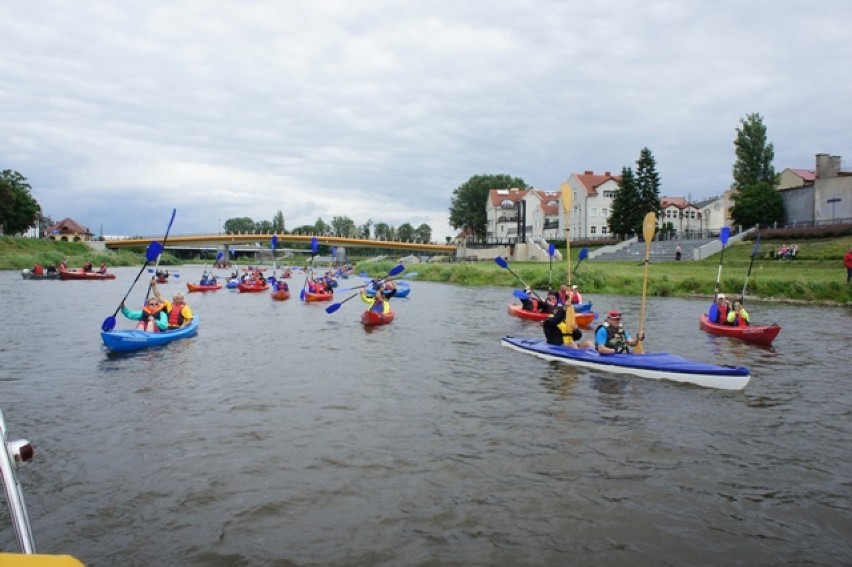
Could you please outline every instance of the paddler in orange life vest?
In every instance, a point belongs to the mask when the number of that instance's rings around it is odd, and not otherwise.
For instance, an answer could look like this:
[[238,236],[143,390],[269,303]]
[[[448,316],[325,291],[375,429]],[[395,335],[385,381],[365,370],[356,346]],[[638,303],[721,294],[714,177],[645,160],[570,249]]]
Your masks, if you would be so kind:
[[155,281],[152,281],[152,289],[156,297],[164,306],[164,310],[167,316],[167,325],[169,330],[177,329],[189,325],[193,318],[193,313],[187,304],[186,306],[184,294],[180,292],[175,293],[171,302],[167,300],[162,299]]
[[125,306],[123,302],[120,307],[123,315],[127,318],[138,322],[136,329],[149,332],[165,331],[168,327],[168,321],[164,304],[156,297],[149,297],[143,309],[139,311],[132,311]]

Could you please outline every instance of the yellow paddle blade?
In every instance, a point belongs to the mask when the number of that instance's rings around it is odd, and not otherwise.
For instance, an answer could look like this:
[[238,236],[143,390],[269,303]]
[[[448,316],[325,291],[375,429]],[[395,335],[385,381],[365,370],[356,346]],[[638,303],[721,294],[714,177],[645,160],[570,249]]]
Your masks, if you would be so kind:
[[[653,212],[648,212],[644,218],[643,223],[643,236],[645,240],[646,248],[644,262],[644,272],[641,309],[639,328],[638,335],[643,334],[647,291],[651,246],[656,230],[656,214]],[[639,341],[634,348],[634,353],[639,354],[644,354],[644,349],[641,341]]]

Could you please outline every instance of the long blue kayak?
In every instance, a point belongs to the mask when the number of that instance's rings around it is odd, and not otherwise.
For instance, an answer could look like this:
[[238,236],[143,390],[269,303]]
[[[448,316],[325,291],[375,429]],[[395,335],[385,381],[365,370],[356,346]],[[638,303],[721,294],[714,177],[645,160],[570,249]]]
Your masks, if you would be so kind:
[[504,346],[548,360],[609,372],[629,374],[646,378],[696,384],[705,387],[730,390],[740,390],[745,388],[750,379],[750,372],[746,367],[725,366],[691,360],[665,352],[638,354],[602,354],[593,349],[581,349],[549,344],[543,339],[505,336],[500,343]]
[[102,331],[101,336],[104,346],[112,352],[126,352],[165,345],[176,340],[193,337],[197,332],[199,320],[194,317],[190,324],[185,327],[173,330],[151,333],[135,329]]
[[[411,290],[410,286],[407,282],[401,281],[396,281],[396,287],[397,291],[392,298],[404,298],[409,295]],[[372,297],[375,293],[375,289],[368,286],[365,292],[367,296]]]

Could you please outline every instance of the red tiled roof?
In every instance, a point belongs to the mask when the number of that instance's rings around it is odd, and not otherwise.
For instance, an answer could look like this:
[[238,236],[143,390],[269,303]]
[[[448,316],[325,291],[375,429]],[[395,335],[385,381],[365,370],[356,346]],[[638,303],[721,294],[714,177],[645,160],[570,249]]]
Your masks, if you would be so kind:
[[813,182],[817,177],[816,170],[802,169],[790,168],[790,171],[800,177],[805,181]]
[[595,174],[592,170],[587,170],[581,174],[575,173],[574,175],[579,181],[582,184],[588,195],[597,195],[597,188],[608,181],[613,180],[617,182],[617,183],[621,181],[621,176],[613,176],[609,171],[602,174]]
[[68,234],[93,235],[87,227],[81,225],[72,219],[66,217],[60,221],[47,228],[45,233],[52,234]]
[[506,200],[510,200],[515,203],[526,195],[530,191],[526,189],[510,188],[512,189],[491,189],[489,192],[489,197],[492,207],[499,208],[502,202]]

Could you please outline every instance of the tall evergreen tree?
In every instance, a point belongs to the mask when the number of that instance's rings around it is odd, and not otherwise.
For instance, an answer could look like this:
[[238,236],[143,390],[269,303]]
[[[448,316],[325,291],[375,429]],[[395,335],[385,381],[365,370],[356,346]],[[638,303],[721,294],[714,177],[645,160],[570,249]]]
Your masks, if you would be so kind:
[[774,158],[774,147],[772,143],[767,143],[767,132],[762,118],[757,112],[740,119],[741,128],[737,128],[737,136],[734,142],[736,158],[733,168],[734,183],[730,187],[735,190],[740,190],[755,185],[761,182],[768,182],[774,187],[777,183],[777,177],[772,162]]
[[632,168],[624,166],[622,170],[618,189],[614,197],[608,220],[608,225],[611,233],[615,234],[624,239],[633,231],[639,232],[643,217],[639,208],[639,194]]
[[640,219],[638,227],[641,227],[642,221],[648,212],[653,212],[659,215],[661,208],[659,193],[660,181],[659,175],[656,170],[656,164],[654,156],[649,148],[645,147],[640,151],[640,156],[636,163],[637,164],[636,177],[636,186],[639,197]]
[[741,128],[737,128],[737,136],[734,142],[736,158],[733,168],[732,199],[734,204],[730,211],[732,220],[735,224],[747,227],[758,225],[768,226],[778,222],[783,222],[785,214],[782,195],[776,189],[779,179],[772,164],[774,157],[774,146],[767,141],[766,128],[759,113],[753,113],[740,120]]

